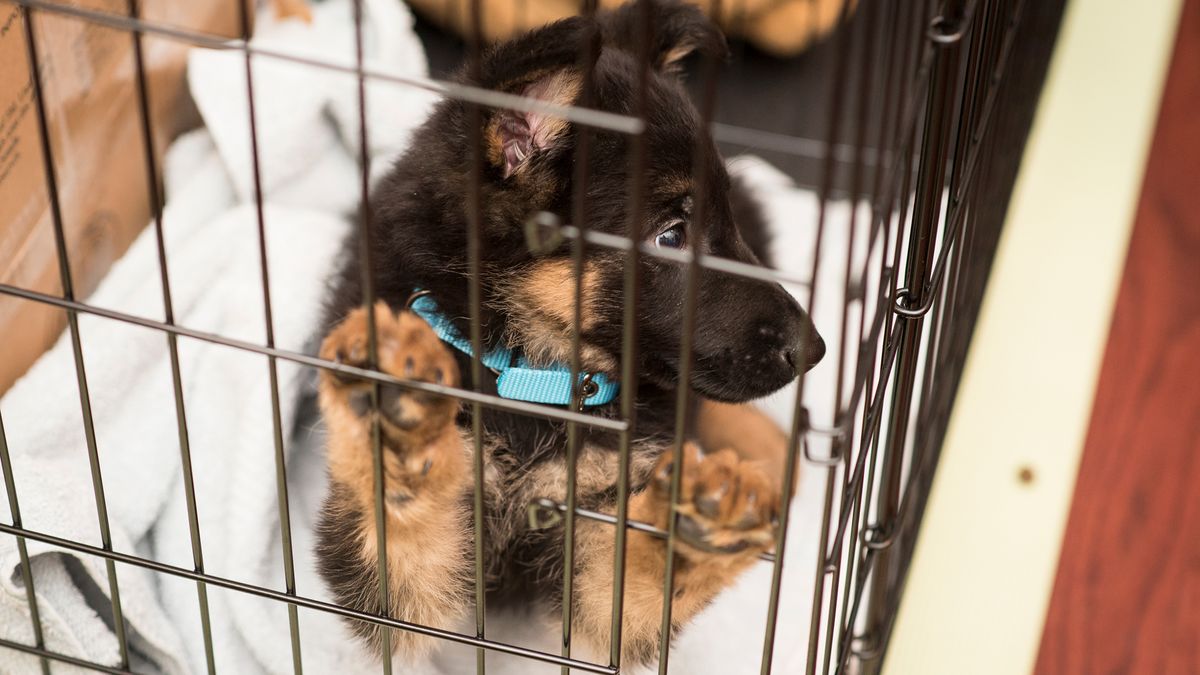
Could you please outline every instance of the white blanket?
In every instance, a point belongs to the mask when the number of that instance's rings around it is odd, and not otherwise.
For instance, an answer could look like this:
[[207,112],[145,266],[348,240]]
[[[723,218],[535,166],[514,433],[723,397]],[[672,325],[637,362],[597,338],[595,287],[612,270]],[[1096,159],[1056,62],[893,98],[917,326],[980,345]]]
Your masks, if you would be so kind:
[[[356,83],[353,76],[258,57],[254,64],[266,234],[277,347],[302,352],[310,345],[335,255],[358,200]],[[195,51],[190,62],[190,86],[208,127],[176,141],[166,158],[167,204],[163,226],[176,321],[182,326],[260,344],[266,341],[242,60],[238,53]],[[274,435],[267,357],[185,337],[177,341],[205,573],[282,591],[284,576],[275,477]],[[84,314],[79,322],[114,549],[189,569],[193,564],[167,337],[160,332]],[[100,539],[70,343],[66,334],[0,402],[25,528],[98,546]],[[118,660],[104,560],[29,541],[43,630],[50,650],[114,666]],[[134,663],[140,672],[197,673],[207,670],[196,583],[119,564],[116,569]],[[757,673],[771,568],[761,563],[683,632],[672,657],[672,673]],[[319,436],[307,433],[318,421],[297,415],[296,399],[312,372],[282,359],[278,363],[298,594],[319,599],[328,597],[314,570],[311,526],[326,485]],[[216,669],[228,673],[290,673],[292,662],[286,607],[274,601],[209,585],[207,590]],[[793,511],[776,656],[776,672],[796,672],[804,661],[824,473],[804,468]],[[801,276],[811,268],[815,200],[762,161],[747,159],[730,164],[753,179],[777,227],[779,259]],[[160,321],[163,307],[153,227],[147,229],[89,299],[94,305]],[[256,41],[276,49],[352,63],[353,33],[348,0],[318,4],[314,25],[263,22]],[[368,90],[371,149],[376,175],[404,145],[432,102],[427,91],[374,82]],[[378,667],[335,615],[299,610],[303,665],[309,673],[376,673]],[[423,77],[427,67],[405,7],[389,0],[368,0],[370,67],[404,76]],[[816,321],[831,348],[838,343],[847,207],[834,205],[821,278],[826,290],[817,301]],[[0,536],[0,636],[27,643],[33,640],[14,537]],[[557,653],[557,626],[521,617],[492,616],[487,636]],[[397,663],[398,672],[462,673],[473,669],[474,649],[450,644],[428,664]],[[805,398],[818,424],[831,423],[833,360],[812,372]],[[558,672],[494,653],[488,656],[489,672]],[[39,672],[36,659],[12,652],[0,654],[3,673]],[[794,394],[791,386],[764,403],[786,425]],[[11,522],[5,501],[0,516]]]

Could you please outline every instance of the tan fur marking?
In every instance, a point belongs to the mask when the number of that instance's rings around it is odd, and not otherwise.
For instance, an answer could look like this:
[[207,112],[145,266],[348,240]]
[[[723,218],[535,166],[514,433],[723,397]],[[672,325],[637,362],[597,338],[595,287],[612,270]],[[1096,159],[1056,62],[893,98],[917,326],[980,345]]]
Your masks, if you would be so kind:
[[[585,497],[597,494],[615,485],[618,479],[619,454],[610,449],[586,446],[580,450],[576,471],[576,485],[577,495]],[[522,479],[520,488],[527,497],[518,501],[526,503],[539,498],[549,498],[560,502],[566,499],[567,468],[564,460],[548,460],[537,465]],[[637,484],[644,481],[657,458],[651,453],[637,453],[631,456],[630,468],[631,482]]]
[[[704,448],[733,448],[743,459],[756,462],[771,475],[782,476],[787,452],[788,438],[784,431],[770,418],[751,404],[730,404],[700,398],[696,419],[698,440]],[[793,493],[799,481],[793,482]]]
[[[572,262],[568,259],[538,260],[522,271],[501,282],[510,316],[509,334],[505,337],[510,347],[521,347],[532,363],[539,365],[568,362],[571,357],[571,339],[574,316],[574,279]],[[602,317],[601,304],[606,301],[600,287],[600,269],[594,262],[586,261],[581,282],[581,331],[585,333],[597,326]],[[615,356],[584,341],[581,345],[581,363],[584,370],[591,372],[615,373],[619,367]]]
[[664,54],[660,60],[659,67],[665,70],[674,71],[679,68],[679,63],[696,49],[696,44],[686,41],[678,44]]
[[[460,497],[469,484],[469,449],[453,420],[458,403],[445,397],[424,401],[400,395],[391,416],[380,414],[380,428],[384,437],[383,468],[385,482],[387,558],[392,616],[413,622],[450,629],[466,604],[461,591],[462,561],[468,552],[469,535]],[[373,564],[377,555],[374,472],[369,416],[356,415],[349,397],[362,394],[369,385],[360,381],[344,382],[328,371],[323,371],[319,387],[319,400],[328,431],[327,460],[332,480],[349,489],[361,518],[356,525],[357,532],[345,533],[361,540],[363,559]],[[380,369],[394,376],[458,384],[456,364],[426,322],[407,312],[397,316],[381,303],[375,307]],[[323,344],[320,357],[360,365],[365,359],[367,324],[365,310],[357,309],[333,330]],[[399,630],[393,636],[394,648],[415,656],[434,648],[434,640]]]
[[[563,107],[570,106],[578,100],[582,87],[582,76],[574,70],[560,70],[526,88],[523,94]],[[564,133],[569,127],[569,121],[564,117],[547,112],[536,111],[525,114],[531,118],[531,126],[538,126],[542,130],[537,134],[539,141],[538,146],[543,147]]]
[[[755,464],[740,461],[730,449],[704,457],[693,444],[687,444],[679,512],[703,523],[709,533],[708,542],[719,547],[745,541],[746,548],[735,553],[715,553],[697,548],[680,539],[676,545],[677,560],[672,611],[673,626],[685,624],[750,565],[759,553],[772,547],[775,516],[778,506],[778,492],[771,489],[774,481]],[[627,541],[626,580],[622,618],[622,654],[624,663],[646,663],[657,657],[660,637],[666,546],[663,541],[632,530]],[[613,586],[613,534],[610,526],[592,522],[578,523],[579,561],[576,576],[575,615],[577,634],[596,655],[607,653],[609,645]],[[630,517],[666,529],[671,508],[666,480],[672,458],[669,452],[661,458],[650,486],[630,499]],[[726,494],[714,518],[698,512],[701,498]]]

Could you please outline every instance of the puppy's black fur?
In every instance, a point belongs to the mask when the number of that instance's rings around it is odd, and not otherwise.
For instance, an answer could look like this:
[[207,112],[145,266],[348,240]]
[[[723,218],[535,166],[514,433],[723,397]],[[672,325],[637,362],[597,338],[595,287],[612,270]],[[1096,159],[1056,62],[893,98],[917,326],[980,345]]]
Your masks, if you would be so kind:
[[[571,223],[575,191],[583,190],[586,229],[625,236],[631,213],[631,137],[556,119],[549,115],[484,108],[473,118],[464,102],[446,99],[415,135],[410,149],[375,188],[362,216],[370,222],[373,283],[377,297],[399,310],[416,288],[428,290],[464,335],[469,335],[468,242],[473,164],[470,138],[481,139],[480,203],[482,334],[485,345],[517,347],[535,361],[563,361],[569,353],[571,280],[569,242],[546,255],[534,256],[526,245],[525,222],[542,210]],[[653,63],[645,91],[645,172],[638,179],[644,204],[637,226],[641,240],[756,265],[762,259],[769,238],[754,203],[736,190],[712,140],[677,77],[680,60],[692,53],[714,60],[726,56],[724,37],[696,8],[671,2],[630,5],[613,13],[565,20],[487,50],[475,75],[464,69],[458,80],[474,86],[625,115],[639,116],[640,57]],[[700,396],[717,401],[744,402],[774,392],[821,358],[824,348],[806,314],[780,286],[705,270],[699,276],[691,388]],[[485,408],[482,421],[494,490],[488,494],[487,568],[490,592],[496,600],[537,598],[556,603],[562,577],[561,530],[529,530],[524,523],[525,506],[534,493],[514,487],[549,466],[562,466],[567,434],[562,424]],[[640,259],[636,351],[638,373],[635,466],[647,467],[668,445],[673,431],[687,267],[643,255]],[[589,245],[584,278],[583,366],[617,379],[622,355],[624,253]],[[342,602],[369,596],[374,572],[338,534],[352,509],[326,509],[321,531],[321,564]],[[357,227],[347,242],[326,317],[326,333],[363,301],[360,231]],[[584,508],[611,508],[616,475],[594,478],[578,495]],[[583,429],[581,446],[616,455],[616,435]],[[576,185],[578,146],[587,135],[587,185]],[[617,417],[618,401],[588,411],[599,416]],[[580,64],[591,40],[600,42],[594,63]],[[482,382],[463,384],[494,393],[495,380],[489,372]],[[649,479],[646,469],[634,469],[634,490],[641,490]],[[455,351],[461,373],[470,374],[470,358]],[[644,40],[643,9],[651,20],[651,40]],[[458,424],[470,429],[470,414],[464,405]]]

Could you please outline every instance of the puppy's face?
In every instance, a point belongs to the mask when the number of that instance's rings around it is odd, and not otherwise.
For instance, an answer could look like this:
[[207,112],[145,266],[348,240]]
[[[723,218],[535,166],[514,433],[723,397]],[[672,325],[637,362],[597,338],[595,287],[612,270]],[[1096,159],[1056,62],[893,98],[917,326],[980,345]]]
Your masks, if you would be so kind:
[[[647,81],[644,128],[639,141],[628,135],[583,126],[537,112],[493,111],[486,120],[486,197],[513,215],[549,211],[572,223],[574,191],[583,188],[587,229],[625,236],[635,215],[639,240],[652,247],[759,263],[740,234],[730,203],[731,180],[708,132],[674,72],[679,60],[695,50],[716,58],[725,52],[723,37],[691,6],[663,4],[652,7],[656,31],[650,56],[655,67]],[[821,359],[825,348],[805,312],[781,286],[702,268],[698,276],[691,387],[704,396],[722,401],[745,401],[774,392]],[[498,70],[497,60],[552,51],[564,42],[571,57],[558,64],[534,60],[523,73],[508,73],[507,91],[564,105],[584,104],[608,112],[637,116],[641,76],[637,58],[640,4],[601,19],[602,47],[592,69],[590,90],[577,63],[590,27],[582,21],[562,22],[493,51],[490,66]],[[507,314],[508,342],[522,347],[533,361],[568,361],[574,316],[575,277],[568,244],[553,252],[508,263],[489,295]],[[664,386],[678,385],[689,271],[681,262],[642,255],[640,259],[637,314],[639,373]],[[583,368],[618,374],[622,342],[625,261],[628,253],[590,245],[580,281]],[[632,176],[635,144],[642,143],[644,175]],[[586,185],[577,185],[583,142],[586,146]],[[641,187],[640,209],[634,211],[633,177]]]

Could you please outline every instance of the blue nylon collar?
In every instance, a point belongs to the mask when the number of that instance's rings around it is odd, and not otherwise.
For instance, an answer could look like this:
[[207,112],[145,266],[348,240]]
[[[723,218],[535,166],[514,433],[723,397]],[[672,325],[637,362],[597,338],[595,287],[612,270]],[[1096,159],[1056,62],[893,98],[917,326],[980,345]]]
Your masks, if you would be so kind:
[[[533,367],[523,354],[504,347],[498,347],[481,356],[482,364],[497,374],[497,394],[504,398],[544,404],[574,406],[577,402],[583,407],[592,407],[607,404],[615,399],[619,391],[619,384],[610,380],[602,373],[580,373],[580,394],[583,398],[582,402],[573,401],[570,367],[561,363],[546,367]],[[461,335],[450,320],[440,310],[431,296],[423,295],[413,300],[409,308],[429,324],[441,340],[469,356],[473,354],[471,343]]]

